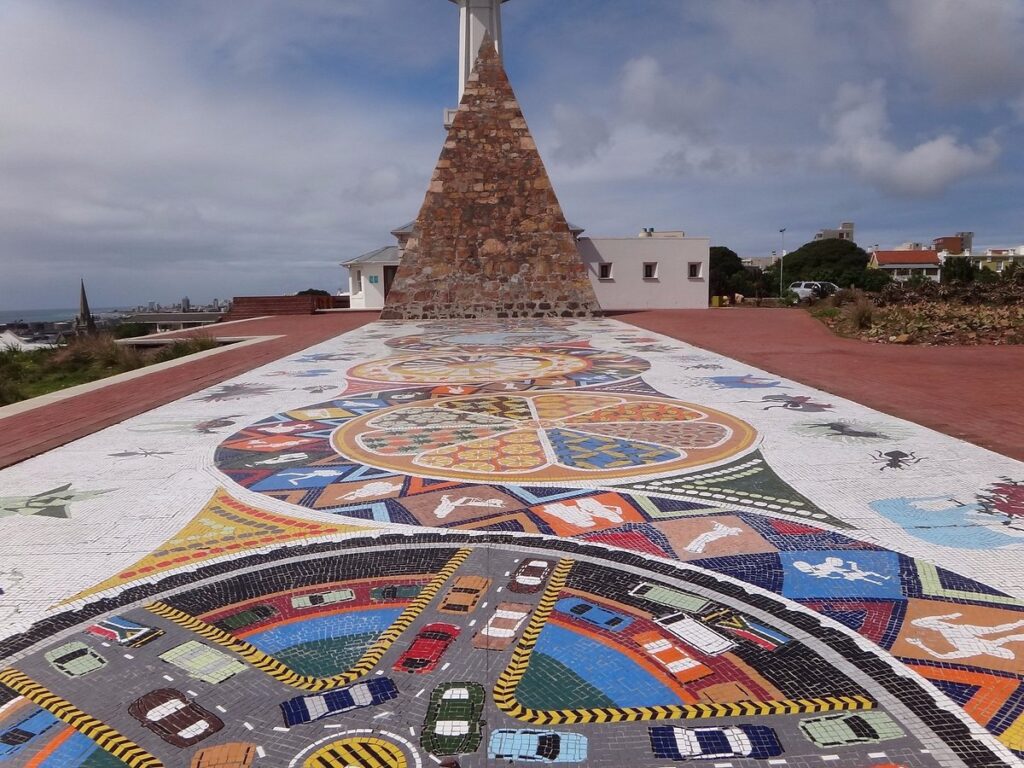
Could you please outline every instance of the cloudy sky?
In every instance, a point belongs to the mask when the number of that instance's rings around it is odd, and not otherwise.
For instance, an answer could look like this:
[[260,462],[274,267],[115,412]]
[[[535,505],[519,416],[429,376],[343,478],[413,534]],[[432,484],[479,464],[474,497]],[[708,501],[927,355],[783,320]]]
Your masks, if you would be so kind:
[[[389,242],[388,230],[415,217],[444,136],[440,116],[456,99],[457,9],[443,0],[5,0],[0,3],[0,310],[74,305],[78,278],[85,276],[95,306],[287,292],[315,286],[337,291],[343,281],[339,261]],[[782,226],[790,249],[823,227],[854,219],[860,244],[886,246],[971,229],[980,247],[1024,244],[1024,0],[512,0],[504,6],[506,64],[568,217],[595,235],[632,235],[642,227],[679,228],[755,257],[779,247]]]

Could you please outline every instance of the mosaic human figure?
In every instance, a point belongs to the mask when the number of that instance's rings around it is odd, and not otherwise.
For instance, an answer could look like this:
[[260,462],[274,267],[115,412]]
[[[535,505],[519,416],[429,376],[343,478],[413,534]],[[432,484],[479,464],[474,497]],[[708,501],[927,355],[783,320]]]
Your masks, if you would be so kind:
[[446,494],[441,496],[440,502],[434,510],[434,515],[439,519],[444,519],[461,506],[462,507],[504,508],[506,501],[499,499],[483,499],[465,496],[458,499],[453,499]]
[[948,660],[970,658],[983,655],[1001,659],[1013,660],[1017,657],[1014,651],[1003,646],[1012,643],[1024,643],[1024,633],[993,638],[989,637],[1024,627],[1024,619],[1018,621],[990,627],[975,625],[950,623],[950,620],[959,618],[964,614],[957,612],[950,614],[918,618],[910,622],[917,627],[930,630],[942,635],[943,639],[957,650],[946,652],[939,652],[928,646],[919,638],[907,638],[906,642],[920,648],[937,660]]
[[563,503],[548,504],[544,507],[544,511],[561,519],[568,524],[580,528],[593,528],[596,520],[600,519],[615,523],[620,523],[624,521],[622,507],[606,505],[593,498],[585,498],[577,501],[573,504]]
[[806,574],[817,578],[832,579],[837,579],[854,582],[861,581],[880,586],[884,581],[888,581],[891,577],[876,572],[861,570],[856,560],[845,561],[841,558],[835,557],[827,557],[821,564],[812,564],[806,561],[796,561],[792,564],[796,569]]
[[343,495],[341,498],[348,501],[354,501],[362,499],[375,497],[390,493],[396,492],[402,489],[402,482],[377,481],[369,483],[362,487]]
[[687,546],[683,548],[685,551],[696,554],[703,553],[710,544],[721,539],[742,534],[744,530],[740,528],[727,526],[720,522],[715,522],[712,528],[708,531],[695,537]]
[[335,469],[321,469],[307,472],[296,472],[282,473],[280,477],[290,477],[289,484],[296,487],[301,482],[312,479],[321,478],[330,479],[338,477],[345,472]]
[[303,461],[309,458],[307,453],[289,453],[263,460],[254,463],[255,466],[272,465],[290,463],[299,461]]

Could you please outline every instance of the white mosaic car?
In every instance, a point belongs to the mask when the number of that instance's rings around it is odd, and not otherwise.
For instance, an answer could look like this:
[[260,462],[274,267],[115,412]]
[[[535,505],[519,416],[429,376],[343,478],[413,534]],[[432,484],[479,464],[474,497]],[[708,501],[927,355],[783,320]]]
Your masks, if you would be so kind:
[[188,641],[160,655],[160,659],[184,670],[189,676],[211,684],[218,684],[245,670],[245,664],[222,652],[196,641]]

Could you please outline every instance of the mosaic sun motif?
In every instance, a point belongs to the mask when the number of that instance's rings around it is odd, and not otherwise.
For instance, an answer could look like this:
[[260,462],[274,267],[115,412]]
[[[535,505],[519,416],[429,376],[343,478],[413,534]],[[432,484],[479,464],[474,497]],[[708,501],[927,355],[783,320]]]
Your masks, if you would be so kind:
[[524,482],[590,480],[641,476],[712,464],[745,452],[755,443],[756,431],[749,425],[723,412],[668,399],[631,395],[578,393],[518,393],[461,396],[428,403],[410,403],[351,420],[337,431],[331,440],[336,451],[361,463],[410,474],[426,474],[436,477]]
[[530,381],[539,386],[555,388],[567,388],[610,382],[639,375],[650,367],[646,361],[632,356],[586,349],[578,350],[550,351],[532,349],[509,352],[489,351],[475,352],[461,351],[393,357],[357,365],[348,372],[350,377],[364,381],[401,385],[418,384],[462,384],[467,385],[500,382],[509,383]]

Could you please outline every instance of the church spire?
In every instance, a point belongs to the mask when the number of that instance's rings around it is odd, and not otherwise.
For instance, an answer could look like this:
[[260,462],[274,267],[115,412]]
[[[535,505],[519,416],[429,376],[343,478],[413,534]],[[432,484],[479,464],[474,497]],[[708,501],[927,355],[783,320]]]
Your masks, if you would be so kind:
[[90,310],[83,277],[82,277],[80,285],[80,303],[78,316],[75,324],[76,332],[92,334],[96,332],[96,328],[95,321]]

